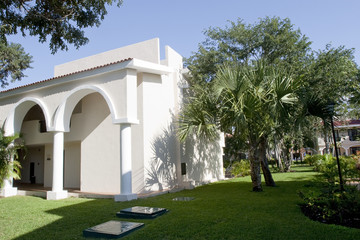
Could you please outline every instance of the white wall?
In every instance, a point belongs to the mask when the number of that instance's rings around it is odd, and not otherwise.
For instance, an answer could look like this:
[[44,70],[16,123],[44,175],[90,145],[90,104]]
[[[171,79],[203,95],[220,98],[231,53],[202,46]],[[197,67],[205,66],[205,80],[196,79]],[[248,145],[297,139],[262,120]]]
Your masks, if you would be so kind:
[[64,150],[65,154],[64,159],[64,188],[71,188],[80,189],[80,161],[81,157],[80,152],[81,152],[80,147],[80,142],[69,142],[64,145]]
[[[44,159],[45,157],[44,164],[44,187],[50,187],[52,186],[53,168],[53,144],[51,143],[47,144],[45,144],[45,148]],[[51,160],[48,160],[49,159]]]
[[142,101],[142,122],[144,126],[144,160],[145,190],[160,190],[173,187],[178,184],[178,178],[176,175],[176,171],[180,161],[177,154],[177,144],[173,122],[174,118],[174,105],[173,84],[172,79],[167,76],[163,76],[148,74],[142,74],[142,93],[143,97]]
[[34,175],[36,178],[36,184],[43,184],[44,182],[44,147],[42,146],[33,146],[31,147],[27,147],[27,150],[25,159],[21,159],[20,162],[22,167],[21,170],[21,178],[20,182],[26,183],[30,183],[30,163],[34,161]]
[[[166,59],[160,63],[175,71],[166,75],[160,75],[159,71],[146,68],[124,69],[116,65],[92,70],[32,85],[0,96],[0,121],[5,119],[11,110],[21,99],[30,97],[42,100],[48,112],[49,119],[53,119],[59,107],[71,91],[87,86],[95,86],[108,97],[110,103],[114,105],[115,120],[122,120],[131,118],[140,120],[139,125],[132,125],[132,161],[133,191],[137,192],[172,187],[180,183],[180,163],[185,160],[189,166],[187,178],[196,181],[218,178],[222,172],[222,165],[221,146],[206,143],[200,144],[195,142],[184,149],[181,156],[179,143],[175,136],[176,120],[181,100],[179,96],[181,92],[178,86],[181,79],[182,57],[169,47],[166,47]],[[82,191],[109,193],[120,193],[120,126],[113,124],[113,120],[107,103],[101,94],[94,93],[86,96],[82,99],[82,112],[72,115],[70,132],[65,133],[65,187],[80,187]],[[154,63],[159,63],[159,39],[153,39],[148,41],[61,65],[55,68],[55,76],[77,71],[130,57],[134,57]],[[27,145],[43,145],[45,158],[51,161],[44,160],[44,186],[51,186],[52,178],[52,152],[53,133],[39,133],[37,123],[29,121],[23,123],[23,132]],[[79,94],[75,94],[72,100],[76,102],[78,97],[93,91],[87,88]],[[162,73],[171,72],[165,69]],[[137,80],[137,91],[134,84]],[[148,71],[158,74],[146,73]],[[210,157],[206,151],[210,151]]]
[[87,96],[82,100],[82,113],[73,115],[69,136],[65,135],[66,139],[74,139],[77,135],[81,140],[81,191],[87,192],[118,193],[120,190],[120,129],[119,125],[113,125],[111,118],[110,113],[105,101],[100,94],[95,93]]
[[188,138],[182,146],[182,162],[186,163],[186,174],[184,177],[184,181],[190,181],[197,185],[208,182],[216,181],[224,178],[223,173],[222,149],[223,145],[223,137],[214,142],[211,142],[205,139],[200,139],[194,136]]
[[95,55],[80,59],[74,61],[59,65],[55,66],[54,71],[54,77],[59,76],[99,66],[110,63],[115,62],[129,58],[137,58],[142,60],[160,64],[160,56],[159,41],[158,37],[153,39],[149,40],[112,50]]

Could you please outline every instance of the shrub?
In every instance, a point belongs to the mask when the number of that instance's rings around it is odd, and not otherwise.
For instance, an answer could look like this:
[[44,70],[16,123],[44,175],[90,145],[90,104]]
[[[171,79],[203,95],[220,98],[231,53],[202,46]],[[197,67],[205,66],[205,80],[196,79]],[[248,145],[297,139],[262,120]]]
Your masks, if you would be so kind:
[[[307,163],[314,166],[314,170],[323,173],[323,177],[329,182],[334,183],[339,181],[337,161],[335,157],[330,154],[325,155],[316,155],[306,158]],[[358,179],[360,176],[360,171],[356,168],[359,163],[359,157],[355,156],[340,156],[339,160],[340,164],[341,171],[344,181],[354,179]]]
[[301,209],[305,215],[314,220],[319,221],[325,223],[330,223],[342,225],[352,227],[360,228],[360,192],[356,188],[347,186],[343,192],[339,191],[337,187],[332,184],[325,188],[319,193],[312,191],[307,193],[299,192],[299,196],[303,199],[304,203],[300,204]]
[[310,165],[310,166],[314,166],[321,163],[321,162],[324,158],[324,155],[307,155],[304,160],[305,162],[306,163]]
[[[336,158],[331,156],[332,155],[327,155],[325,156],[325,160],[319,167],[319,171],[322,172],[324,177],[330,182],[338,182],[339,180],[338,171],[338,167]],[[341,156],[339,159],[341,171],[343,178],[344,181],[353,179],[359,177],[359,172],[356,168],[356,166],[357,160],[352,157],[346,156]]]
[[233,163],[230,171],[233,176],[238,177],[243,176],[241,177],[250,175],[250,162],[248,160],[244,160],[244,159],[237,162]]

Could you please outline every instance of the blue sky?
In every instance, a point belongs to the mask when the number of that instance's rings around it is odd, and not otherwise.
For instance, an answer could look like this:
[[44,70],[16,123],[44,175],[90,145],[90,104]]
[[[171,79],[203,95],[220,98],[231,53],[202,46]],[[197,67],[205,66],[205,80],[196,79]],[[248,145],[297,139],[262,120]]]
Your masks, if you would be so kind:
[[26,51],[33,56],[32,68],[25,72],[27,76],[21,82],[10,84],[9,88],[51,78],[53,74],[53,67],[59,64],[142,41],[157,37],[160,38],[161,50],[163,51],[165,44],[170,46],[185,57],[189,57],[197,48],[198,44],[204,40],[203,30],[211,26],[216,27],[224,27],[228,20],[235,21],[239,18],[243,19],[245,23],[255,23],[260,18],[278,16],[282,18],[289,18],[294,25],[313,42],[312,46],[313,50],[324,49],[329,42],[335,47],[343,45],[347,48],[355,48],[355,59],[358,65],[360,64],[360,0],[354,0],[224,0],[220,1],[208,0],[184,0],[180,1],[168,0],[125,0],[120,8],[113,6],[108,9],[108,14],[100,27],[85,30],[87,37],[91,40],[88,44],[77,50],[72,47],[66,52],[59,52],[54,55],[51,54],[47,43],[42,44],[34,37],[13,36],[8,40],[22,44]]

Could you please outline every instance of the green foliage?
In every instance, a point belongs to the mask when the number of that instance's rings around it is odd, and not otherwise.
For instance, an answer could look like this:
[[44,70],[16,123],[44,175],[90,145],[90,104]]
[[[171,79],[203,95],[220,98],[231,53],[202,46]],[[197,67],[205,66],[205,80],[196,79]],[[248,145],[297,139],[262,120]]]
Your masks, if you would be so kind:
[[195,85],[191,90],[193,95],[188,97],[187,102],[183,107],[179,117],[179,127],[177,133],[180,141],[184,142],[187,137],[193,134],[212,140],[218,139],[219,135],[218,110],[216,100],[212,91],[208,88],[203,88],[199,85]]
[[343,46],[335,48],[328,44],[324,50],[320,50],[314,54],[314,58],[310,62],[307,73],[305,75],[304,80],[305,78],[304,87],[325,102],[332,102],[339,106],[342,102],[347,102],[352,89],[358,85],[358,81],[356,79],[358,72],[357,66],[354,60],[354,49],[347,49]]
[[[321,172],[323,177],[329,182],[332,183],[339,182],[338,167],[336,158],[330,154],[324,155],[314,155],[310,157],[305,157],[305,161],[311,165],[314,166],[314,170]],[[356,156],[340,156],[339,158],[341,171],[344,181],[350,181],[353,179],[360,179],[360,172],[357,168],[360,159]]]
[[231,167],[231,171],[230,169],[231,174],[235,177],[240,177],[249,176],[251,172],[250,169],[250,164],[249,160],[243,159],[242,160],[234,162]]
[[230,24],[223,29],[216,27],[211,27],[205,31],[206,41],[200,44],[198,51],[185,62],[191,71],[194,81],[199,82],[204,82],[213,80],[216,75],[217,67],[225,63],[236,62],[234,63],[250,64],[252,60],[265,59],[271,64],[284,65],[288,70],[297,71],[301,69],[304,61],[309,50],[311,42],[299,30],[294,28],[289,19],[281,19],[277,17],[266,17],[253,24],[245,24],[240,18],[235,22],[229,21]]
[[301,191],[298,193],[303,200],[305,202],[300,205],[305,215],[309,217],[314,220],[326,223],[330,223],[360,228],[360,192],[356,188],[352,187],[346,187],[344,192],[340,192],[335,185],[330,185],[319,192],[310,191],[305,193]]
[[0,77],[3,87],[8,82],[7,77],[11,75],[11,81],[20,80],[23,75],[21,72],[30,66],[31,58],[23,50],[19,45],[13,45],[6,40],[8,36],[21,33],[23,35],[37,36],[41,44],[49,40],[49,48],[53,54],[60,50],[68,50],[68,44],[74,45],[77,48],[88,43],[89,39],[84,34],[83,29],[88,27],[99,26],[104,17],[107,13],[106,6],[116,2],[119,7],[122,3],[122,0],[101,0],[97,1],[75,0],[77,1],[69,0],[56,1],[40,0],[35,1],[27,0],[2,0],[0,4]]
[[10,136],[5,136],[3,127],[0,130],[0,188],[3,187],[4,181],[9,178],[20,179],[20,170],[21,166],[19,162],[17,161],[18,157],[18,150],[23,149],[24,145],[18,135]]
[[[316,154],[314,155],[307,155],[304,160],[305,162],[311,166],[317,166],[320,165],[316,162],[321,161],[322,163],[322,159],[323,160],[325,156],[323,155]],[[315,168],[314,170],[318,171],[319,170]]]
[[25,52],[21,45],[12,43],[6,44],[0,41],[0,79],[1,87],[8,85],[7,78],[12,82],[20,80],[25,76],[23,73],[24,70],[30,67],[31,60],[31,56]]

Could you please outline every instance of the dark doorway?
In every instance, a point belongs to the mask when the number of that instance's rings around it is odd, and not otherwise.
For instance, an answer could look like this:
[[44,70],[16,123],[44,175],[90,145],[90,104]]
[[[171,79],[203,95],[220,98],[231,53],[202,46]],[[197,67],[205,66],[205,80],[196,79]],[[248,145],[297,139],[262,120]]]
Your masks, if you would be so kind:
[[31,184],[35,184],[36,183],[35,170],[35,162],[30,162],[30,180]]

